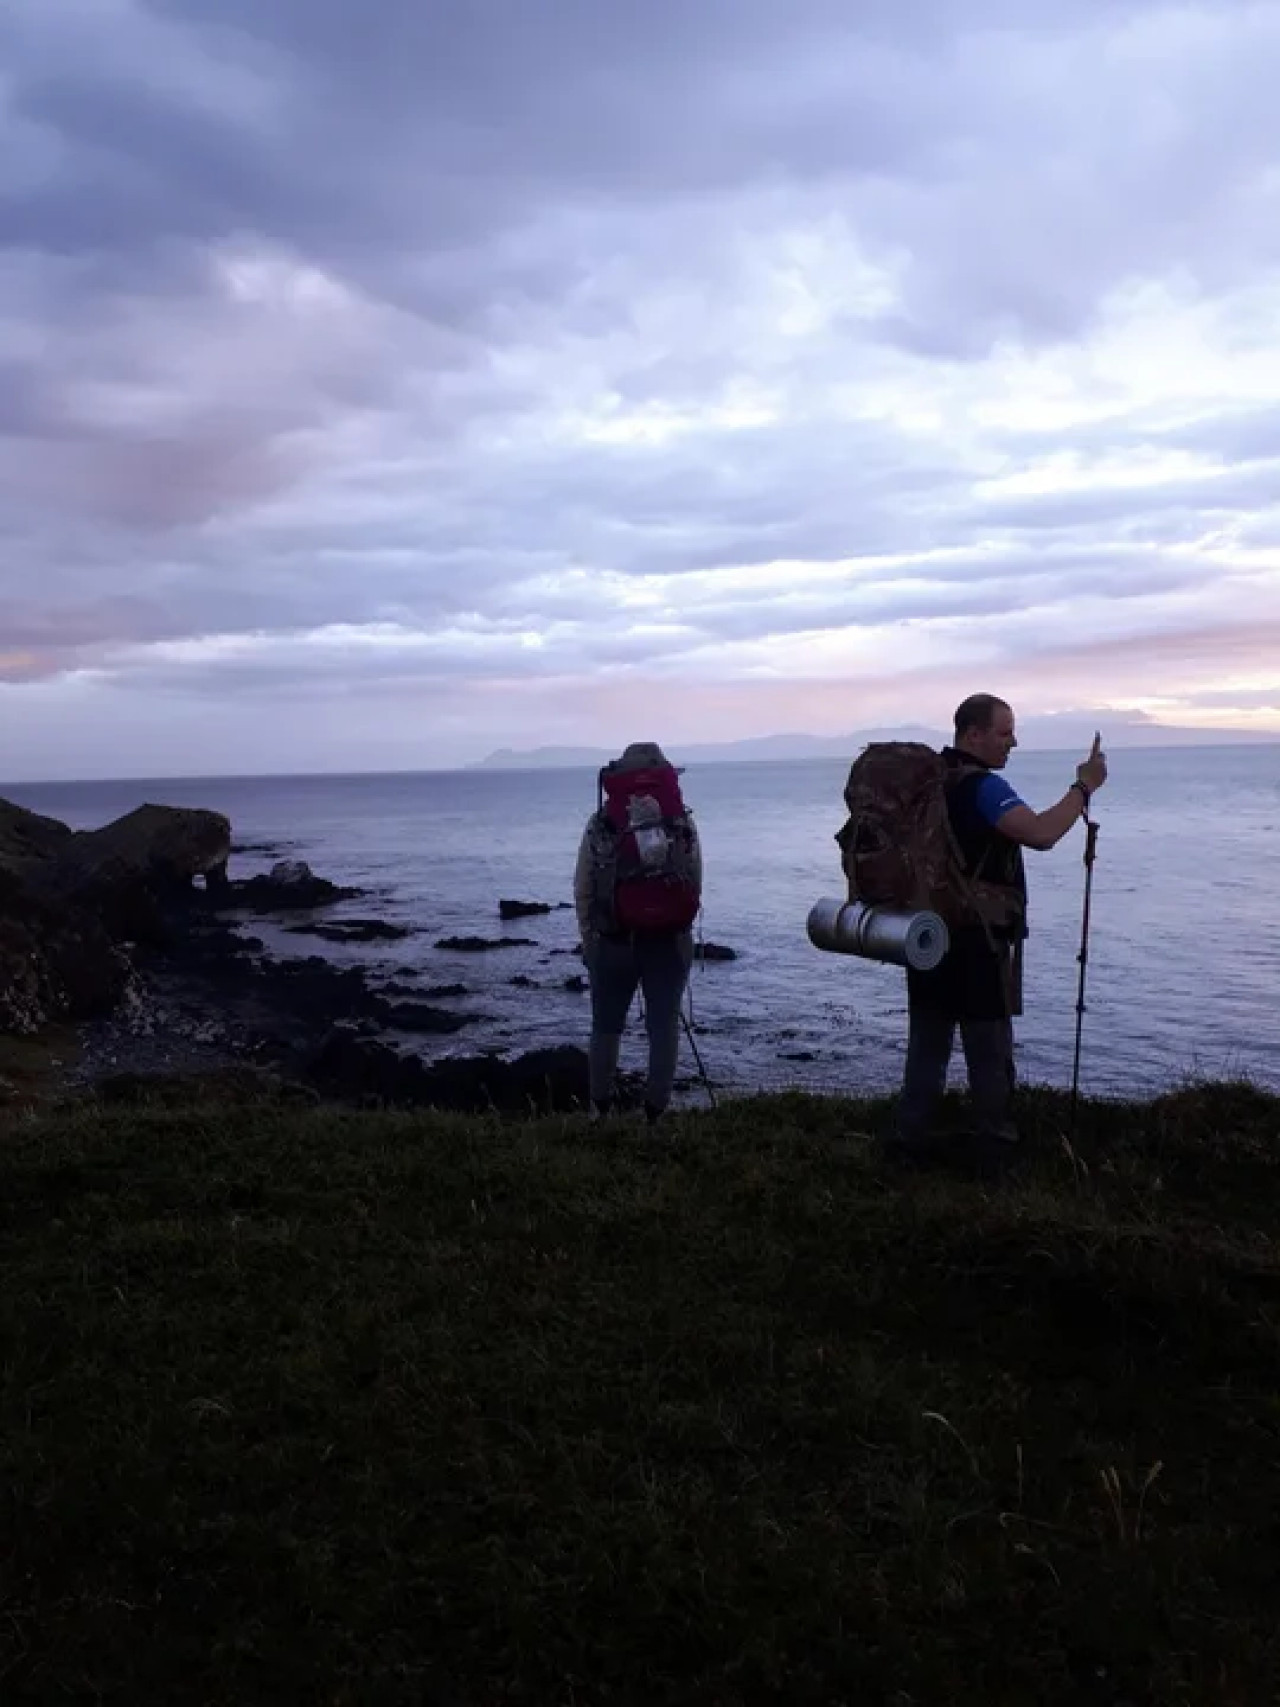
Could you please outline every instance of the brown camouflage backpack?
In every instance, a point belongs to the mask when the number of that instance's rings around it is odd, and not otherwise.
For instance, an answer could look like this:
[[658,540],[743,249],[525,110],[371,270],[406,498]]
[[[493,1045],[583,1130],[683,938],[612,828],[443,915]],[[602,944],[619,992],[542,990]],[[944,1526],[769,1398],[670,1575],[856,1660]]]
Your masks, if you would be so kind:
[[941,755],[923,742],[877,742],[869,744],[854,762],[843,794],[850,818],[836,835],[851,899],[882,905],[936,910],[951,926],[977,921],[1004,930],[1016,925],[1023,900],[1006,886],[983,881],[980,870],[967,876],[948,812],[947,789],[972,771],[969,766],[950,771]]

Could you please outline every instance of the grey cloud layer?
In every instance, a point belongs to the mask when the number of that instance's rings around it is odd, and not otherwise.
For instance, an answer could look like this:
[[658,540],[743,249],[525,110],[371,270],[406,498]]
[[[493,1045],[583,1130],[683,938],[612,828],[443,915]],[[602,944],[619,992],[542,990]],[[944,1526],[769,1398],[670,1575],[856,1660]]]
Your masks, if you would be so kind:
[[[716,196],[770,180],[803,187],[827,181],[882,243],[909,246],[917,333],[944,342],[967,338],[953,306],[927,325],[933,296],[962,282],[966,320],[1008,316],[1055,332],[1090,309],[1102,282],[1168,260],[1218,273],[1280,243],[1243,198],[1274,159],[1278,132],[1268,61],[1280,38],[1273,7],[1240,5],[1230,19],[1161,5],[1061,3],[1037,8],[1034,32],[1013,3],[846,6],[828,0],[780,8],[768,0],[600,7],[583,0],[436,7],[386,0],[374,29],[348,0],[177,0],[160,7],[20,0],[0,29],[17,72],[6,107],[7,189],[0,204],[11,241],[140,270],[180,270],[183,246],[258,230],[373,280],[430,298],[433,272],[448,285],[451,252],[527,225],[558,205],[640,204]],[[566,278],[545,255],[509,282],[559,298]],[[455,278],[452,306],[465,318],[493,307],[484,285],[466,292]],[[1194,235],[1218,239],[1199,254]]]
[[[379,679],[508,679],[623,668],[827,628],[972,621],[1048,610],[1058,646],[1071,603],[1139,606],[1239,581],[1269,620],[1272,595],[1220,541],[1276,538],[1280,418],[1269,407],[1209,404],[1195,420],[1130,410],[1067,435],[1088,466],[1072,489],[1002,489],[998,478],[1053,448],[1041,429],[965,423],[964,385],[1002,340],[1045,349],[1088,334],[1113,289],[1173,273],[1203,294],[1249,285],[1280,260],[1275,7],[1187,8],[1101,2],[1028,8],[1006,0],[798,4],[480,0],[456,8],[387,0],[374,23],[345,0],[17,1],[0,21],[0,626],[0,680],[28,682],[84,668],[169,690]],[[1144,484],[1107,482],[1101,465],[1138,445],[1199,460]],[[949,420],[891,406],[940,376],[960,389]],[[305,641],[315,630],[380,624],[406,638],[344,648]],[[780,564],[776,585],[707,574]],[[177,647],[214,636],[253,637],[242,651]]]

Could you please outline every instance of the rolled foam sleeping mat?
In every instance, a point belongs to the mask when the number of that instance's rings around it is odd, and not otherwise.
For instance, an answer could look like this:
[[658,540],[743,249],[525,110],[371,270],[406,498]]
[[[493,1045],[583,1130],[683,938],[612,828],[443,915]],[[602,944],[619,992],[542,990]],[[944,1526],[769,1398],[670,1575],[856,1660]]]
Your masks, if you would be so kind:
[[806,926],[810,940],[818,949],[929,971],[938,966],[950,947],[948,928],[941,916],[931,910],[893,908],[825,896],[813,905]]

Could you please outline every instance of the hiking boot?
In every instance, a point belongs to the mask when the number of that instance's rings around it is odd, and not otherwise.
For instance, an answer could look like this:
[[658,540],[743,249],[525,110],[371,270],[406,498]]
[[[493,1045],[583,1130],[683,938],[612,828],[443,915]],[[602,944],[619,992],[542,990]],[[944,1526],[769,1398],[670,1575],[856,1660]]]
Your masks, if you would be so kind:
[[916,1171],[945,1165],[953,1156],[955,1145],[937,1133],[907,1134],[895,1130],[885,1135],[880,1146],[881,1158],[886,1165]]
[[1000,1128],[981,1130],[966,1134],[965,1144],[966,1160],[974,1177],[982,1181],[993,1182],[1003,1179],[1025,1162],[1028,1148],[1012,1123],[1004,1123]]
[[664,1111],[646,1100],[643,1106],[644,1115],[647,1126],[651,1129],[655,1127],[662,1118]]
[[1010,1119],[1002,1122],[996,1126],[984,1126],[976,1128],[976,1136],[983,1140],[1016,1146],[1022,1142],[1021,1135],[1015,1122]]
[[595,1123],[605,1120],[614,1112],[616,1105],[616,1100],[613,1096],[600,1099],[592,1099],[588,1113],[588,1122]]

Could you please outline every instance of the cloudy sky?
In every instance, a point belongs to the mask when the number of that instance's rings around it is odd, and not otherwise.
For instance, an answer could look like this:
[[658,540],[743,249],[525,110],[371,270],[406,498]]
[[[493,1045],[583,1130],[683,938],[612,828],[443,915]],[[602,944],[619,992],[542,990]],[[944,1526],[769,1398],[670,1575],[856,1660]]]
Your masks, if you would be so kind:
[[707,739],[942,718],[967,690],[1002,691],[1026,714],[1106,705],[1184,724],[1280,728],[1280,4],[1100,0],[246,0],[0,0],[0,777],[409,767],[462,763],[497,745]]

